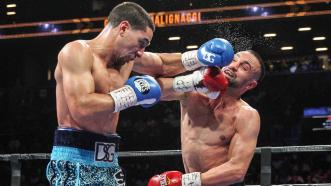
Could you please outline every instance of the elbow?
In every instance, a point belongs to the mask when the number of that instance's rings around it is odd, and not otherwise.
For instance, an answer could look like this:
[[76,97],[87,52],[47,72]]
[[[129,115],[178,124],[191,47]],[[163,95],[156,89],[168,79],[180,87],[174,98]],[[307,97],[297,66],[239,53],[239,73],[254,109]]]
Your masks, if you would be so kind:
[[84,105],[80,103],[76,103],[71,106],[71,108],[69,108],[70,112],[71,115],[74,120],[78,123],[82,123],[87,121],[89,117],[89,114],[88,109],[83,106]]
[[233,179],[234,183],[236,183],[243,182],[246,174],[247,170],[242,168],[240,168],[234,171],[236,172],[232,175],[234,175],[234,181]]
[[79,108],[74,109],[71,113],[71,114],[73,118],[77,123],[81,123],[87,120],[88,116],[87,112],[83,109]]

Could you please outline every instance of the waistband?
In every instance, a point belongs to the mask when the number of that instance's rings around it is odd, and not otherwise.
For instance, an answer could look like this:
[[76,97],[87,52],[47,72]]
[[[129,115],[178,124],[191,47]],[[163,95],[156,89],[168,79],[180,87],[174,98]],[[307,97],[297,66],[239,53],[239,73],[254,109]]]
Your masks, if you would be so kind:
[[112,143],[116,145],[115,151],[118,152],[119,148],[120,136],[116,134],[103,135],[90,132],[86,131],[69,128],[60,128],[55,131],[53,145],[56,146],[63,146],[77,148],[94,151],[95,149],[96,143]]
[[56,130],[55,133],[54,142],[51,156],[51,160],[58,160],[69,161],[100,167],[107,167],[118,166],[118,157],[119,143],[120,137],[117,135],[101,135],[85,131],[78,130],[72,129],[65,129],[61,128]]

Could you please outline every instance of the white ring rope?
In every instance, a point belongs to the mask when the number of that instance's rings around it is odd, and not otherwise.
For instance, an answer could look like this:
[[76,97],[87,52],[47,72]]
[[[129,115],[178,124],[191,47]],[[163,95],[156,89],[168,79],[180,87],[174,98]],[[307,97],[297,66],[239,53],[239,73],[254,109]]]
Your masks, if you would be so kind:
[[[313,145],[311,146],[294,146],[272,147],[260,147],[256,148],[255,153],[260,154],[262,149],[270,149],[272,153],[282,153],[303,152],[314,152],[331,151],[331,145]],[[181,150],[159,150],[155,151],[127,151],[119,152],[119,156],[122,157],[141,157],[162,156],[166,156],[181,155]],[[0,161],[22,160],[26,160],[47,159],[51,158],[49,153],[32,153],[30,154],[0,154]]]

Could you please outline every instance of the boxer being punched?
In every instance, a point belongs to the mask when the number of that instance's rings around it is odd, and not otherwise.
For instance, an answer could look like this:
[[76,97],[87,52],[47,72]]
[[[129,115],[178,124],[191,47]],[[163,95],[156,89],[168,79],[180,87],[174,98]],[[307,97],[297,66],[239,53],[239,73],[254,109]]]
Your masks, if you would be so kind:
[[260,118],[258,112],[241,99],[241,95],[257,86],[264,76],[264,66],[261,57],[255,52],[250,50],[237,53],[231,63],[220,70],[210,68],[197,71],[190,75],[173,78],[160,78],[158,81],[162,87],[163,95],[162,99],[167,100],[180,100],[181,110],[181,145],[183,162],[186,174],[183,174],[178,171],[169,171],[155,176],[151,178],[148,185],[153,186],[167,185],[176,186],[217,186],[230,185],[242,182],[244,178],[255,150],[260,126]]
[[[58,63],[55,70],[57,111],[58,128],[55,132],[54,142],[50,161],[47,167],[47,177],[51,185],[125,185],[124,176],[118,163],[118,153],[119,137],[116,133],[119,115],[119,111],[135,105],[140,105],[144,107],[149,107],[158,102],[161,95],[161,88],[155,79],[149,75],[158,76],[171,76],[188,70],[192,70],[200,66],[210,66],[230,63],[233,57],[233,49],[227,41],[220,39],[215,39],[206,43],[197,51],[189,52],[184,55],[176,54],[164,54],[144,53],[145,49],[152,40],[154,28],[152,21],[144,9],[137,4],[125,2],[118,5],[111,11],[108,18],[109,22],[99,35],[91,40],[78,40],[66,44],[58,54]],[[132,70],[146,75],[129,77]]]

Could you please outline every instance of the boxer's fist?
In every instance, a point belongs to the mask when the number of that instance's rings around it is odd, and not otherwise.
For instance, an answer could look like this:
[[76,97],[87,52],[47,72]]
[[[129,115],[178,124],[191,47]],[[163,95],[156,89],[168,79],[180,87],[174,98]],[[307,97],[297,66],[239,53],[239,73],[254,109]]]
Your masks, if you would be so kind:
[[146,75],[142,76],[134,76],[130,78],[129,78],[124,87],[120,88],[109,93],[113,99],[115,107],[113,112],[117,112],[125,109],[132,106],[136,105],[140,105],[145,108],[151,107],[159,101],[161,96],[161,89],[159,85],[153,77]]
[[161,90],[160,86],[156,80],[152,77],[147,75],[142,75],[144,76],[134,76],[128,79],[126,83],[126,85],[128,85],[133,88],[137,98],[137,102],[136,105],[140,105],[145,108],[151,107],[159,101],[161,96]]
[[181,181],[182,173],[178,171],[168,171],[158,175],[156,175],[151,178],[148,183],[148,186],[182,186]]
[[199,172],[195,172],[186,174],[182,174],[181,172],[177,171],[168,171],[158,175],[154,176],[149,180],[148,185],[149,186],[201,186],[201,181],[200,174]]
[[198,61],[204,65],[202,66],[223,66],[221,67],[228,65],[232,60],[234,56],[234,52],[232,46],[227,40],[219,38],[215,38],[205,43],[198,49],[197,55]]
[[189,51],[182,54],[182,63],[184,67],[188,70],[193,70],[199,67],[204,66],[217,66],[222,67],[228,65],[232,60],[234,56],[234,53],[232,45],[226,40],[221,38],[215,38],[203,44],[198,50],[194,51]]
[[228,81],[221,70],[222,69],[220,69],[216,67],[209,67],[204,71],[203,82],[204,86],[208,88],[208,90],[213,91],[220,91],[221,93],[225,92],[228,86]]
[[200,93],[206,94],[209,98],[214,99],[218,98],[220,91],[221,93],[225,91],[228,85],[228,81],[218,67],[207,67],[199,70],[195,71],[191,74],[185,76],[181,76],[174,78],[173,85],[174,90],[177,92],[185,92],[196,91]]

